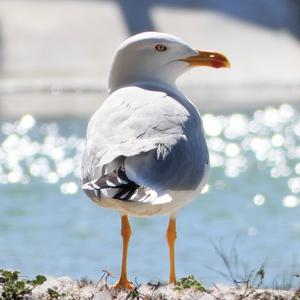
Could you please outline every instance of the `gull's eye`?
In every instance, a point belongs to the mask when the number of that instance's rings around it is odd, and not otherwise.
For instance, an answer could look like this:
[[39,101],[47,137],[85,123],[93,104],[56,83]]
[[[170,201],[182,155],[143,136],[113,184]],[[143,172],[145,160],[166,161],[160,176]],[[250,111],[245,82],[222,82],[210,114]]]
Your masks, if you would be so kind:
[[156,50],[160,52],[166,51],[167,49],[167,47],[163,44],[157,44],[155,47]]

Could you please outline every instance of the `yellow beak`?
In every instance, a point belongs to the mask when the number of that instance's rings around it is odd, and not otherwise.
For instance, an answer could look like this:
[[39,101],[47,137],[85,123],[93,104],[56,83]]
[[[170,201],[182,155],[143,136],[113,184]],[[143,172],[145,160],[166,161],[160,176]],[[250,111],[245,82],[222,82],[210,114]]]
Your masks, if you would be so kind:
[[198,55],[188,57],[181,60],[188,63],[192,66],[205,66],[217,68],[228,68],[230,67],[230,63],[229,61],[223,54],[215,52],[209,52],[197,50],[194,50],[198,52]]

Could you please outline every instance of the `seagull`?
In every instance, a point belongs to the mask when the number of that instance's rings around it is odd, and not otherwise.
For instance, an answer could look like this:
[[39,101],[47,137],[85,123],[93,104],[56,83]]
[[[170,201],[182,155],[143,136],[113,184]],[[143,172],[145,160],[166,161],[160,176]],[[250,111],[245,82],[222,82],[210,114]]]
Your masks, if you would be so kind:
[[161,215],[170,216],[166,234],[169,250],[170,269],[169,276],[169,283],[174,284],[176,280],[175,271],[175,255],[174,248],[176,236],[176,215],[179,210],[194,199],[208,182],[209,170],[209,156],[200,114],[195,106],[176,86],[176,79],[185,72],[196,66],[202,66],[218,68],[231,66],[224,54],[193,49],[187,43],[170,34],[155,32],[145,32],[133,36],[124,41],[116,50],[109,75],[108,86],[109,96],[91,118],[88,124],[86,142],[81,165],[81,188],[95,203],[103,207],[118,210],[121,217],[121,234],[123,242],[122,262],[120,278],[115,285],[116,288],[129,289],[133,287],[127,276],[127,254],[131,231],[129,216],[142,217]]

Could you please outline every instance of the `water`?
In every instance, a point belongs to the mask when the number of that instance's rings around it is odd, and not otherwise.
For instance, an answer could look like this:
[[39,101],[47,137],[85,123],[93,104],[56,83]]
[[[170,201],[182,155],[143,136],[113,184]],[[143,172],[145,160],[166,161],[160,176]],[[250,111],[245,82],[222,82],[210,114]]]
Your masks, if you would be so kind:
[[[177,271],[178,278],[192,273],[206,285],[216,282],[226,282],[222,275],[210,269],[226,270],[212,244],[222,244],[224,251],[228,253],[235,242],[240,259],[249,269],[257,269],[265,262],[266,284],[271,285],[294,267],[294,271],[299,271],[297,260],[300,248],[300,112],[298,108],[285,104],[278,107],[272,107],[244,114],[216,115],[207,114],[203,116],[211,157],[212,173],[209,184],[202,195],[178,214],[178,237],[176,247]],[[16,121],[0,123],[0,268],[21,269],[23,274],[30,276],[41,274],[60,276],[67,275],[78,279],[84,276],[96,280],[100,277],[102,269],[107,269],[118,275],[121,258],[121,243],[118,213],[97,207],[78,189],[81,152],[83,148],[86,120],[67,120],[55,122],[37,121],[29,114]],[[129,253],[129,274],[131,279],[137,278],[138,283],[147,280],[157,280],[166,281],[168,277],[168,258],[165,237],[167,217],[132,219],[132,236]]]

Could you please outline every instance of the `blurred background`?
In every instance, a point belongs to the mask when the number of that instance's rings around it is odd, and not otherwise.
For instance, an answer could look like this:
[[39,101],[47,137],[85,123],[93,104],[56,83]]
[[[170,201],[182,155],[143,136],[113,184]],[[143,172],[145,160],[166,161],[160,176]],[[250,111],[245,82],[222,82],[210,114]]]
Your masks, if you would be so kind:
[[[57,276],[67,275],[78,279],[84,276],[97,280],[103,268],[118,274],[121,257],[121,243],[118,214],[95,206],[79,189],[80,162],[88,119],[107,96],[106,84],[113,53],[122,41],[133,34],[145,31],[160,31],[177,35],[195,48],[223,52],[230,59],[232,66],[230,70],[196,69],[184,75],[178,82],[179,86],[194,102],[203,116],[211,156],[212,174],[209,184],[202,195],[179,214],[178,223],[177,262],[178,278],[192,273],[206,285],[227,280],[211,268],[225,271],[225,267],[212,245],[222,243],[225,253],[235,242],[243,266],[250,271],[265,262],[266,285],[297,281],[291,274],[299,270],[298,255],[300,248],[300,109],[300,4],[298,0],[184,0],[138,0],[105,1],[101,0],[0,0],[0,268],[20,269],[24,274],[31,276],[39,273]],[[167,246],[165,240],[166,218],[132,219],[133,234],[129,257],[129,275],[139,281],[150,280],[167,280],[168,272]]]

